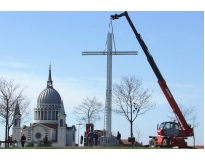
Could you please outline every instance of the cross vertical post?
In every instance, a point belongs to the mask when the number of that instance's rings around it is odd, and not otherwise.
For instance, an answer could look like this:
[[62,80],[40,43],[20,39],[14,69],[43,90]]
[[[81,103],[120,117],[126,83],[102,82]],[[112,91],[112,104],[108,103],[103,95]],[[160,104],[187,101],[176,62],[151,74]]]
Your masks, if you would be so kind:
[[105,111],[104,121],[104,125],[106,132],[106,137],[111,137],[112,132],[111,134],[112,125],[111,121],[112,115],[111,113],[112,109],[112,55],[137,55],[138,52],[136,51],[120,51],[112,52],[112,33],[109,33],[108,31],[107,38],[107,52],[100,51],[92,52],[82,52],[82,55],[107,55],[107,79],[106,94]]
[[108,33],[107,36],[107,80],[106,95],[105,112],[105,116],[104,120],[106,132],[106,137],[111,137],[111,125],[112,125],[111,121],[112,111],[111,113],[112,109],[112,34]]

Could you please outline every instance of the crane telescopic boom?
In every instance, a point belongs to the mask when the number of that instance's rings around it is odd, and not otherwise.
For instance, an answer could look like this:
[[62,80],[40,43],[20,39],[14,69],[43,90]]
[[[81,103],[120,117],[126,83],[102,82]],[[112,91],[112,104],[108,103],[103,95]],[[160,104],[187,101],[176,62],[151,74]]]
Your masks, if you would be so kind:
[[143,40],[141,36],[137,31],[134,26],[126,10],[125,12],[124,12],[120,14],[111,15],[111,19],[114,20],[120,18],[120,17],[125,16],[135,35],[141,47],[145,54],[150,65],[156,76],[158,80],[158,84],[159,84],[163,92],[171,107],[173,111],[177,117],[179,126],[181,131],[179,136],[185,137],[186,136],[193,136],[193,128],[190,127],[187,123],[175,100],[168,87],[165,80],[164,79],[153,58],[148,49],[148,48]]

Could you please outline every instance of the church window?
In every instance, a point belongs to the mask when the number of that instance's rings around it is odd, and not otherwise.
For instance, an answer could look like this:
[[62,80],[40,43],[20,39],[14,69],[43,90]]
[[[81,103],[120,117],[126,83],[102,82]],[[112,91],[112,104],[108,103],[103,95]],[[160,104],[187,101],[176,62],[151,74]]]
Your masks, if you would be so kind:
[[51,120],[51,111],[48,111],[48,120]]
[[30,141],[31,141],[31,129],[28,129],[27,140]]
[[43,111],[41,111],[41,120],[43,120]]
[[44,120],[47,120],[47,111],[44,111]]
[[56,111],[56,120],[58,120],[58,111]]
[[63,127],[63,119],[60,119],[60,127]]
[[52,120],[55,120],[55,111],[52,111]]
[[37,132],[39,133],[36,133],[35,137],[38,139],[42,138],[41,137],[41,133]]
[[17,119],[15,119],[15,126],[17,126]]
[[40,111],[38,111],[38,120],[40,120]]

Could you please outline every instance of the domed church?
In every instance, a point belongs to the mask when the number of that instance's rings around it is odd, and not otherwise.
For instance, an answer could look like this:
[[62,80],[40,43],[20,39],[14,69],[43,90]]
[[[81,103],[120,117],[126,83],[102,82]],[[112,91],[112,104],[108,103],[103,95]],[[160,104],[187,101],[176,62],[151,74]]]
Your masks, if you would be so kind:
[[[23,134],[26,136],[26,143],[25,145],[32,142],[35,146],[39,144],[40,140],[43,140],[44,136],[47,135],[49,141],[51,141],[53,146],[75,146],[76,133],[76,129],[75,125],[68,127],[66,121],[66,113],[65,113],[63,101],[58,91],[53,88],[53,83],[51,75],[51,66],[50,64],[49,70],[49,74],[47,83],[47,87],[39,94],[37,101],[37,106],[34,110],[34,119],[33,123],[30,123],[30,126],[25,126],[21,127],[21,122],[19,117],[21,116],[18,104],[16,106],[14,117],[15,122],[13,126],[12,141],[17,140],[15,141],[20,142],[21,138]],[[19,144],[18,142],[18,146],[21,146],[20,143]]]

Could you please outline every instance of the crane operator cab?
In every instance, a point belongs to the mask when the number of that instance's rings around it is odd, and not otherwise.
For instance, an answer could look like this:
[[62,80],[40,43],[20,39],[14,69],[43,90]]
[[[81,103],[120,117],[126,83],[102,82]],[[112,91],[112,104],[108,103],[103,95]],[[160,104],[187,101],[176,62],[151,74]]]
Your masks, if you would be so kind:
[[165,136],[178,136],[179,132],[179,128],[178,123],[174,122],[164,122],[158,127],[157,131],[158,135]]

